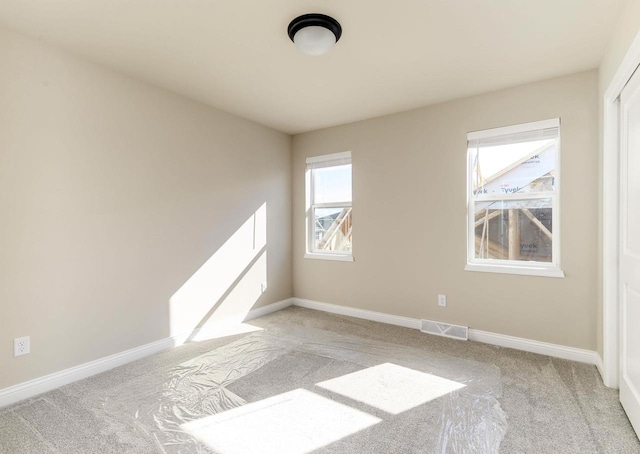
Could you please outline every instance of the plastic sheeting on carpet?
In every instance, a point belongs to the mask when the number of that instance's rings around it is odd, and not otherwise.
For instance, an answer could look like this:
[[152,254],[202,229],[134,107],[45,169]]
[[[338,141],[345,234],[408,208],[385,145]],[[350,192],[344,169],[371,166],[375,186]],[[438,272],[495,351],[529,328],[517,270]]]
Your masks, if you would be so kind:
[[[306,328],[298,328],[280,332],[256,332],[162,372],[141,374],[121,385],[112,387],[105,396],[85,396],[103,403],[99,417],[112,419],[113,423],[132,425],[157,446],[159,453],[205,453],[234,454],[261,445],[260,452],[269,452],[271,427],[256,440],[251,440],[249,418],[246,425],[229,425],[229,418],[247,418],[254,407],[259,411],[276,408],[285,397],[290,400],[300,397],[306,399],[302,408],[295,407],[301,421],[323,418],[316,412],[337,409],[335,414],[327,413],[326,418],[345,418],[345,422],[333,438],[326,428],[324,438],[296,432],[301,444],[289,443],[279,448],[282,452],[301,454],[305,452],[344,452],[359,448],[360,452],[497,453],[507,427],[506,418],[497,400],[502,394],[499,368],[482,363],[409,347]],[[229,435],[228,429],[246,426],[246,431]],[[347,430],[349,414],[353,416],[353,430]],[[319,402],[318,409],[309,409],[314,398]],[[203,435],[193,434],[196,425]],[[258,424],[252,432],[261,432]],[[305,407],[314,412],[305,414]]]

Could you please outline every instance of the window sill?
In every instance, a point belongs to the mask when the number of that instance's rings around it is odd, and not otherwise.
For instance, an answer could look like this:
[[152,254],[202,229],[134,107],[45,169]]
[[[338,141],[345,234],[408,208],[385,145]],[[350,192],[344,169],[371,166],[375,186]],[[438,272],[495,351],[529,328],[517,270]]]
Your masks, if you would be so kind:
[[324,260],[339,261],[354,262],[354,259],[352,255],[327,254],[314,253],[305,253],[304,258]]
[[537,267],[523,266],[505,265],[483,264],[467,264],[464,269],[468,271],[484,272],[510,274],[535,276],[559,278],[564,278],[565,276],[564,272],[559,268],[555,267]]

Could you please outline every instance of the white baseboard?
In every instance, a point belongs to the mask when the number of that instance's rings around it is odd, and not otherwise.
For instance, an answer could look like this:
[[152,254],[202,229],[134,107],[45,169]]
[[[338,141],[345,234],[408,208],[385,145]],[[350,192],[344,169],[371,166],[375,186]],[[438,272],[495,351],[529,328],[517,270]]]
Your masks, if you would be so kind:
[[241,321],[248,321],[276,312],[292,305],[293,303],[293,298],[289,298],[287,299],[251,310]]
[[332,304],[297,298],[292,298],[292,304],[296,306],[342,315],[373,321],[415,329],[420,329],[421,325],[421,320],[401,316],[397,316],[384,313],[366,310],[345,306],[341,306]]
[[511,336],[499,334],[473,329],[469,329],[469,340],[475,341],[508,348],[564,359],[585,363],[593,365],[597,365],[598,356],[596,352],[588,350],[554,344],[533,340]]
[[180,335],[171,336],[173,343],[172,347],[179,346],[190,340],[194,340],[205,339],[215,335],[220,332],[239,324],[283,309],[292,305],[292,298],[284,300],[254,309],[245,314],[240,314],[227,317],[223,319],[207,325],[201,328],[197,328],[191,332]]
[[282,309],[291,305],[293,300],[288,299],[251,310],[246,314],[234,316],[215,322],[186,334],[173,336],[73,367],[9,387],[0,390],[0,408],[74,382],[106,371],[154,354],[164,351],[183,344],[188,340],[214,333],[226,327],[256,318]]
[[[593,351],[510,336],[473,329],[469,329],[469,340],[550,356],[594,365],[600,369],[602,363],[597,353]],[[417,319],[349,307],[296,298],[292,298],[292,304],[296,306],[373,321],[415,329],[420,329],[421,320]]]

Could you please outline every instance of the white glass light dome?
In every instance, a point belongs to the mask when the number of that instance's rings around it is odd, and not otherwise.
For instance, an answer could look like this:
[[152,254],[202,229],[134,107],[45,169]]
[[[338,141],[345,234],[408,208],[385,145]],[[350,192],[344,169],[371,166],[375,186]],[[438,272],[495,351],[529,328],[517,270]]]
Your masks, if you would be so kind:
[[332,31],[321,26],[309,26],[301,29],[294,35],[293,43],[304,53],[310,55],[320,55],[329,51],[336,44],[336,38]]

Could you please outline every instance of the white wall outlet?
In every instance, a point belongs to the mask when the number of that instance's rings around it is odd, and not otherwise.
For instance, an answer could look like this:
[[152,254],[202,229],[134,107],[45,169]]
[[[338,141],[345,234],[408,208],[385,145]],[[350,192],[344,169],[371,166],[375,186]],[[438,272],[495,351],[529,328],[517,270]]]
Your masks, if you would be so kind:
[[30,353],[30,336],[18,338],[14,338],[14,357],[25,355]]
[[262,284],[261,282],[261,293],[265,293],[267,289],[267,282],[263,282]]
[[442,307],[446,307],[447,305],[447,299],[446,295],[442,294],[439,294],[438,297],[438,305]]

